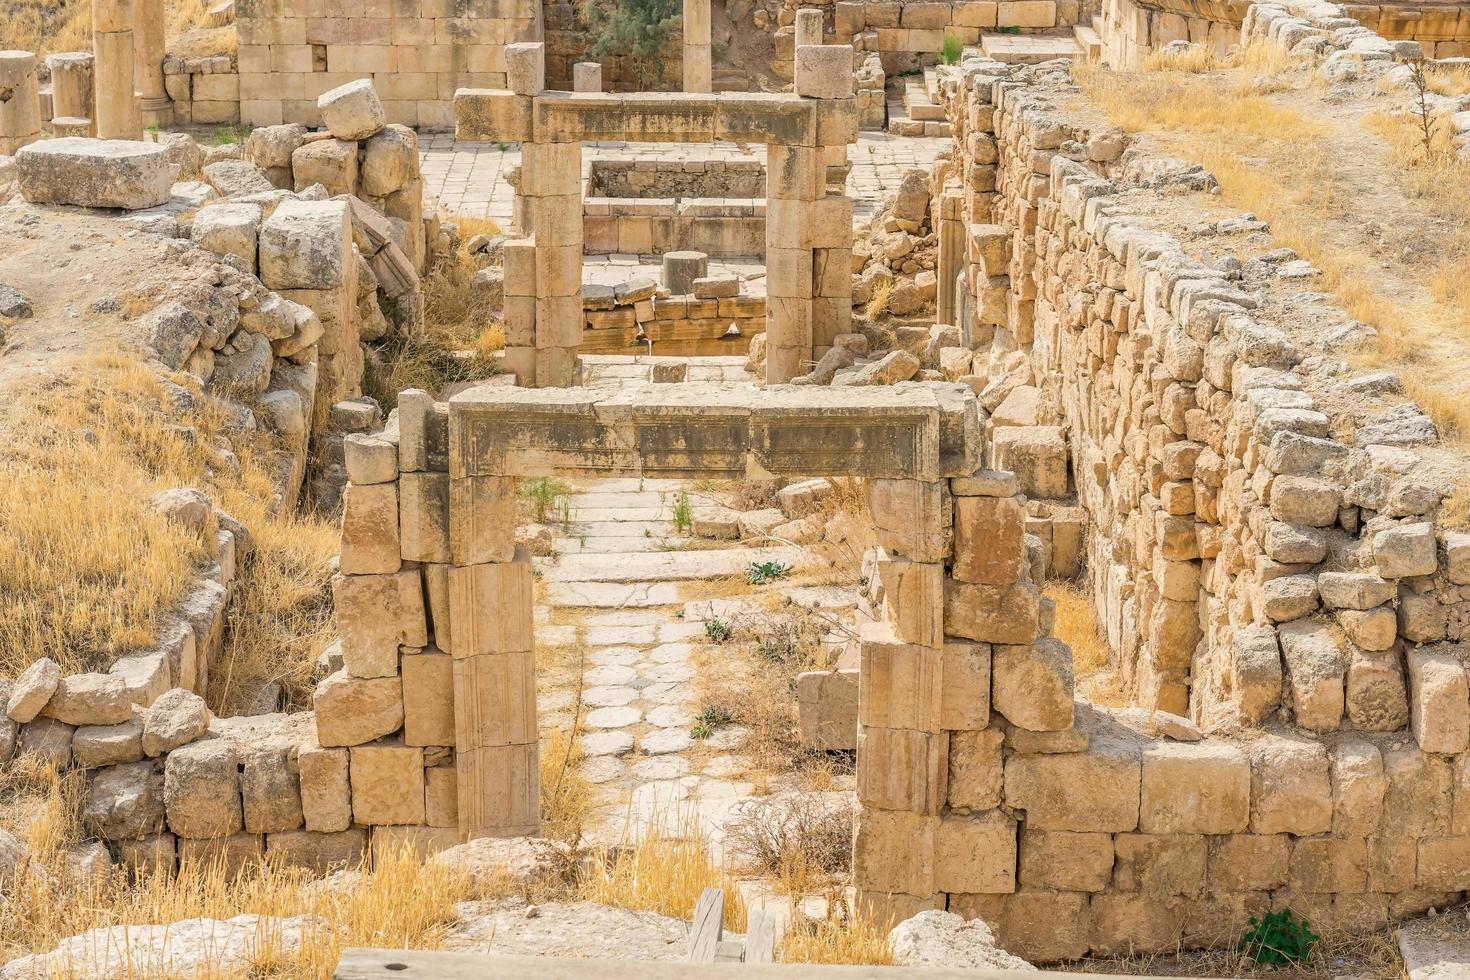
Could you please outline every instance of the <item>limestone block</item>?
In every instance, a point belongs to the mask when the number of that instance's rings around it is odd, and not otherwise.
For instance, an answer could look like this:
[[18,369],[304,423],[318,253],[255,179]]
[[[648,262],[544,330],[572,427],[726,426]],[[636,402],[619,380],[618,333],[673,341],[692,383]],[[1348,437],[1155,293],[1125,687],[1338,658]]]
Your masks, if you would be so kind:
[[293,756],[293,747],[276,741],[265,744],[252,744],[241,748],[240,784],[245,830],[253,834],[274,833],[295,830],[303,825],[303,803],[296,760]]
[[81,814],[82,825],[91,833],[110,841],[131,840],[158,834],[164,827],[164,777],[161,765],[150,760],[98,769],[89,780],[87,799]]
[[1399,634],[1406,640],[1418,643],[1432,643],[1441,641],[1446,637],[1448,622],[1447,610],[1440,602],[1436,592],[1420,593],[1406,587],[1400,590],[1397,614]]
[[799,737],[804,748],[825,751],[851,751],[856,749],[859,687],[859,671],[855,669],[805,671],[798,675],[796,687],[799,715]]
[[1308,616],[1317,609],[1319,596],[1316,577],[1310,575],[1287,575],[1265,582],[1262,586],[1262,613],[1273,622],[1285,622]]
[[356,190],[358,178],[358,150],[356,142],[328,139],[306,143],[292,153],[292,171],[297,193],[315,184],[321,184],[330,196],[351,194]]
[[224,738],[208,738],[176,749],[168,755],[165,767],[164,795],[169,829],[181,838],[224,838],[239,832],[244,827],[238,775],[238,756],[234,744]]
[[865,809],[859,812],[854,841],[854,874],[857,887],[864,890],[927,897],[935,893],[935,838],[940,818],[909,812]]
[[1386,580],[1434,574],[1437,568],[1437,551],[1433,524],[1428,522],[1401,525],[1378,532],[1373,539],[1373,556],[1378,574]]
[[1182,602],[1161,598],[1155,602],[1149,621],[1149,633],[1156,666],[1166,669],[1181,669],[1188,665],[1201,636],[1198,611],[1195,602]]
[[286,201],[280,203],[260,228],[260,278],[269,288],[296,290],[336,290],[348,282],[347,264],[351,257],[352,236],[348,205],[343,201]]
[[999,470],[1008,470],[1015,473],[1022,489],[1030,498],[1061,499],[1068,496],[1068,456],[1066,443],[1060,428],[1052,426],[1020,427],[1010,426],[996,430],[992,435],[992,468]]
[[1417,887],[1439,891],[1456,892],[1470,888],[1470,837],[1458,836],[1426,839],[1418,842],[1416,881]]
[[1272,890],[1285,886],[1293,840],[1286,834],[1261,835],[1251,834],[1233,834],[1213,838],[1209,840],[1208,878],[1213,889],[1227,892],[1260,891]]
[[1345,838],[1323,836],[1296,840],[1289,866],[1289,884],[1292,889],[1305,893],[1339,892],[1356,893],[1367,889],[1367,849],[1365,839],[1357,837]]
[[314,742],[300,747],[297,757],[300,789],[300,800],[304,824],[309,832],[331,833],[345,830],[351,825],[351,815],[349,775],[349,752],[341,748],[324,748]]
[[350,748],[350,776],[354,822],[367,825],[422,824],[425,816],[424,774],[422,749],[388,741]]
[[15,158],[16,174],[22,196],[31,203],[139,210],[167,204],[179,168],[170,159],[168,148],[160,144],[125,140],[101,140],[78,137],[65,137],[32,143],[20,149]]
[[[1007,897],[997,925],[996,938],[1007,951],[1031,961],[1042,962],[1076,959],[1085,954],[1090,946],[1089,896],[1084,893],[1024,889]],[[960,900],[959,905],[963,909],[967,903]]]
[[95,726],[79,726],[74,733],[72,741],[73,763],[81,768],[94,768],[136,762],[144,758],[142,742],[143,725],[140,718],[135,717],[119,725]]
[[256,127],[251,131],[246,148],[247,154],[257,167],[267,171],[290,167],[292,154],[303,142],[308,130],[303,124],[292,124]]
[[865,726],[859,728],[859,758],[866,760],[858,765],[857,794],[859,802],[866,807],[922,813],[936,813],[944,801],[948,736],[905,729],[894,729]]
[[1400,653],[1396,648],[1381,652],[1371,652],[1355,647],[1349,651],[1346,685],[1346,713],[1355,728],[1370,731],[1396,731],[1408,726],[1410,716],[1408,695]]
[[573,92],[602,92],[602,65],[595,62],[578,62],[573,65]]
[[1250,723],[1259,725],[1280,703],[1282,687],[1282,666],[1276,630],[1268,628],[1248,628],[1237,630],[1232,638],[1230,653],[1235,684],[1235,697],[1243,718]]
[[532,99],[506,90],[475,89],[461,88],[454,93],[454,113],[456,140],[488,140],[518,142],[530,140],[532,136]]
[[454,661],[452,686],[455,727],[454,745],[478,748],[532,744],[537,740],[534,654],[529,650],[458,658]]
[[935,832],[934,845],[935,887],[939,891],[984,894],[1010,893],[1016,889],[1016,820],[999,809],[971,815],[949,814],[942,818]]
[[1453,810],[1454,776],[1450,763],[1443,757],[1425,752],[1413,745],[1405,747],[1384,747],[1382,753],[1388,788],[1384,800],[1384,812],[1391,816],[1391,832],[1396,835],[1416,838],[1442,836],[1448,834]]
[[325,747],[359,745],[396,732],[403,725],[404,713],[401,682],[397,675],[365,679],[353,678],[344,669],[327,677],[316,687],[313,698],[318,741]]
[[470,749],[458,748],[455,754],[458,806],[461,832],[470,836],[534,836],[539,828],[539,798],[540,788],[537,743]]
[[1139,826],[1143,832],[1159,834],[1236,834],[1246,829],[1250,815],[1250,765],[1244,753],[1234,746],[1204,742],[1192,744],[1163,742],[1146,747],[1142,754],[1142,803]]
[[398,447],[384,439],[361,433],[352,433],[344,438],[345,465],[350,483],[362,486],[392,482],[398,479]]
[[1012,725],[1034,731],[1054,731],[1070,728],[1074,718],[1073,695],[1073,667],[1071,650],[1062,642],[1051,637],[1043,637],[1028,645],[997,645],[992,653],[993,705]]
[[1327,542],[1325,534],[1321,529],[1273,520],[1267,524],[1262,548],[1268,557],[1283,564],[1314,564],[1323,560],[1327,552]]
[[359,79],[327,91],[318,97],[317,105],[325,128],[340,141],[353,141],[367,139],[382,130],[387,122],[385,111],[370,79]]
[[101,673],[85,673],[62,676],[53,694],[40,714],[74,726],[89,725],[116,725],[128,721],[132,715],[132,701],[125,682],[120,676]]
[[264,856],[264,842],[261,836],[243,833],[238,833],[225,837],[194,839],[179,837],[176,842],[179,863],[220,869],[227,878],[235,875],[243,869],[257,865]]
[[343,511],[340,568],[343,575],[366,575],[397,572],[401,565],[400,547],[398,486],[396,481],[366,485],[350,484],[342,492]]
[[948,802],[951,808],[978,811],[988,810],[999,806],[1002,798],[1004,772],[1002,762],[1003,733],[997,728],[951,732],[949,742],[948,775]]
[[22,724],[28,723],[38,716],[55,693],[60,682],[62,673],[59,665],[48,657],[40,657],[20,672],[11,685],[5,713],[12,721]]
[[245,160],[221,160],[202,167],[202,174],[206,182],[224,198],[269,193],[276,189],[261,168]]
[[1339,610],[1336,616],[1337,621],[1354,645],[1366,651],[1375,652],[1386,651],[1392,647],[1397,636],[1398,626],[1397,616],[1392,608],[1386,605],[1367,610]]
[[1306,618],[1281,625],[1279,633],[1288,684],[1292,696],[1294,716],[1298,725],[1317,731],[1332,731],[1339,727],[1345,708],[1346,645],[1341,635],[1328,624]]
[[[400,601],[400,574],[338,575],[333,578],[334,601],[345,669],[350,676],[361,678],[391,677],[398,673],[398,647],[406,641],[405,616],[416,613],[411,609],[405,610]],[[402,574],[416,579],[419,575],[415,568]],[[416,615],[422,620],[422,599]]]
[[[457,659],[480,655],[529,651],[533,644],[532,616],[534,600],[534,579],[529,553],[523,548],[517,549],[514,561],[450,568],[448,574],[450,617],[453,624],[452,648],[445,650]],[[441,636],[439,646],[444,649],[444,640]]]
[[1094,739],[1085,752],[1050,755],[1011,754],[1005,764],[1005,803],[1008,809],[1025,810],[1027,829],[1048,830],[1127,832],[1138,826],[1142,762],[1136,745],[1116,739]]
[[39,717],[21,726],[16,751],[16,759],[31,759],[40,764],[59,768],[69,764],[72,757],[71,745],[74,727],[48,717]]
[[246,203],[228,203],[202,208],[196,214],[190,232],[191,239],[201,247],[222,256],[234,256],[239,260],[242,268],[254,275],[257,268],[258,228],[262,218],[262,210],[258,205]]
[[1328,832],[1331,826],[1333,810],[1328,758],[1325,748],[1320,744],[1303,738],[1264,735],[1248,745],[1251,768],[1251,802],[1250,831],[1257,834],[1289,833],[1302,836]]
[[1424,648],[1413,649],[1408,655],[1410,685],[1411,730],[1421,749],[1426,752],[1456,754],[1470,749],[1470,683],[1463,665],[1451,649],[1438,647]]
[[401,473],[399,481],[400,515],[399,519],[403,559],[409,561],[447,563],[451,561],[451,530],[450,479],[447,473],[429,472]]
[[860,655],[861,659],[858,721],[862,725],[935,733],[940,730],[943,653],[941,649],[903,643],[897,636],[892,625],[884,622],[863,623],[860,632]]
[[362,828],[350,828],[334,834],[302,830],[269,834],[266,839],[265,857],[277,866],[304,869],[321,875],[334,869],[355,868],[365,859],[367,851],[367,831]]
[[457,772],[451,767],[434,767],[425,770],[426,790],[426,820],[429,826],[458,829],[458,807]]
[[482,476],[473,476],[449,481],[449,548],[454,564],[461,565],[511,561],[514,556],[517,502],[515,481],[509,478]]
[[951,732],[983,729],[989,725],[991,702],[991,648],[985,644],[946,642],[942,651],[940,727]]
[[1037,831],[1028,829],[1021,836],[1019,852],[1019,882],[1022,889],[1051,889],[1075,892],[1097,892],[1105,890],[1111,883],[1114,863],[1113,837],[1109,834],[1054,831]]
[[[1182,916],[1177,907],[1163,904],[1153,895],[1106,894],[1095,896],[1089,905],[1090,917],[1089,943],[1095,955],[1136,955],[1142,953],[1159,952],[1179,946],[1183,926]],[[1008,8],[1053,7],[1051,0],[1002,0],[999,6],[1003,19],[1008,15]]]
[[941,648],[946,630],[944,567],[942,563],[923,563],[879,552],[877,559],[877,578],[883,589],[883,619],[892,624],[900,641],[933,648]]
[[955,552],[952,574],[957,581],[997,586],[1009,585],[1021,579],[1021,565],[1024,554],[1025,513],[1019,502],[1013,497],[992,497],[965,496],[955,498],[954,530]]
[[795,49],[794,91],[798,96],[827,100],[852,98],[853,93],[853,71],[854,53],[851,46],[843,45],[798,44]]
[[402,189],[419,176],[419,153],[417,137],[412,129],[398,124],[392,124],[366,141],[359,174],[361,193],[376,197],[385,197]]
[[431,647],[425,653],[406,655],[401,660],[404,713],[404,742],[411,746],[455,746],[454,682],[453,659]]
[[1035,586],[1026,581],[1007,586],[997,586],[967,583],[947,579],[944,584],[944,627],[948,634],[994,644],[1022,645],[1031,643],[1040,634],[1040,595]]
[[146,836],[137,840],[121,839],[112,839],[112,845],[116,851],[119,865],[136,875],[145,876],[161,872],[171,875],[176,869],[176,837],[170,833],[164,832]]
[[941,562],[947,557],[945,526],[952,522],[946,518],[948,503],[940,483],[912,480],[875,480],[867,481],[865,487],[869,513],[882,546],[912,560],[922,562]]
[[504,54],[508,89],[520,96],[538,96],[545,90],[545,45],[541,42],[522,42],[505,45]]
[[1280,521],[1317,527],[1328,527],[1336,523],[1342,502],[1341,490],[1324,481],[1309,477],[1284,475],[1276,478],[1271,485],[1270,509],[1273,517]]
[[1373,744],[1361,739],[1346,739],[1331,747],[1330,755],[1333,815],[1331,830],[1336,836],[1376,837],[1380,829],[1384,796],[1387,788],[1381,753]]
[[1113,877],[1113,889],[1122,892],[1142,892],[1157,896],[1198,896],[1205,887],[1208,851],[1205,836],[1190,834],[1154,834],[1130,833],[1117,835],[1114,842],[1116,858]]

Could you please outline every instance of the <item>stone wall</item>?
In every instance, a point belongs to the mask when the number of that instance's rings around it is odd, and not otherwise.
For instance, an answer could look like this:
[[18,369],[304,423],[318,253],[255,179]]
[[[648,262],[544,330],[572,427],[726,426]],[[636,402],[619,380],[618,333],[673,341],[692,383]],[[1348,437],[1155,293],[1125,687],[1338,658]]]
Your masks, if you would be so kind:
[[[163,62],[165,89],[173,103],[175,124],[186,125],[234,124],[242,122],[240,99],[240,77],[230,56],[192,58],[168,57]],[[242,120],[251,123],[259,123],[256,119]]]
[[506,88],[505,44],[539,39],[543,25],[540,0],[369,0],[344,13],[336,5],[290,0],[237,0],[235,18],[238,35],[240,120],[249,125],[299,123],[316,127],[320,122],[316,101],[321,94],[355,79],[371,78],[381,95],[390,121],[414,127],[447,127],[453,124],[452,101],[457,88]]
[[[1445,494],[1468,473],[1464,460],[1438,448],[1433,422],[1395,393],[1392,376],[1343,377],[1309,355],[1350,323],[1316,320],[1303,333],[1280,309],[1296,304],[1302,268],[1246,271],[1276,282],[1259,289],[1190,255],[1177,236],[1195,222],[1142,184],[1207,189],[1210,177],[1179,162],[1123,155],[1124,139],[1083,108],[1059,110],[1067,68],[1017,69],[973,58],[944,83],[957,154],[934,172],[935,195],[960,199],[966,247],[940,270],[957,283],[964,330],[991,367],[979,401],[988,414],[988,465],[1015,473],[1017,496],[1000,479],[952,481],[954,540],[944,591],[944,631],[973,642],[963,677],[989,680],[954,691],[946,645],[937,717],[895,771],[914,783],[865,788],[856,855],[860,888],[898,915],[933,905],[987,918],[1008,950],[1036,961],[1234,941],[1250,915],[1288,907],[1321,928],[1359,929],[1455,900],[1470,884],[1470,685],[1461,656],[1470,539],[1441,515]],[[1070,655],[1047,637],[1048,603],[1035,599],[1040,541],[1025,541],[1023,515],[1038,501],[1079,506],[1087,519],[1086,578],[1132,710],[1073,705]],[[904,691],[865,639],[860,722],[871,732],[885,691]],[[983,604],[962,598],[988,588]]]
[[1134,0],[1105,0],[1102,4],[1100,31],[1103,61],[1116,68],[1136,68],[1142,66],[1149,54],[1174,41],[1185,41],[1204,46],[1219,56],[1223,56],[1239,43],[1241,22],[1248,4],[1242,0],[1165,0],[1157,3]]

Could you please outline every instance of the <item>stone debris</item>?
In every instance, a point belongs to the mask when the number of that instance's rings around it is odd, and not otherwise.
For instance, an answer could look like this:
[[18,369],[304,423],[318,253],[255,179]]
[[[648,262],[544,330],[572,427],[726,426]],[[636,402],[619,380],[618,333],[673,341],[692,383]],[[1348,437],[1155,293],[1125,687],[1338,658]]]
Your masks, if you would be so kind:
[[941,911],[923,911],[892,928],[888,938],[895,967],[911,967],[1035,971],[1034,966],[1000,948],[985,922],[978,918],[967,920],[957,914]]
[[23,148],[16,156],[16,165],[21,194],[28,202],[137,211],[167,203],[179,168],[170,160],[167,149],[158,144],[121,140],[102,140],[74,137],[65,137],[35,143]]

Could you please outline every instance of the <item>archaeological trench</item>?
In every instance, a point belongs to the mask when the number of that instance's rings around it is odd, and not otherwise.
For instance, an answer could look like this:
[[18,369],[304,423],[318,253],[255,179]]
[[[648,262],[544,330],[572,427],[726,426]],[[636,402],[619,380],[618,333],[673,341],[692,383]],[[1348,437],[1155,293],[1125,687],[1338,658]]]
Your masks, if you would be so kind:
[[[200,861],[283,863],[324,872],[406,844],[425,857],[471,840],[539,835],[543,727],[569,710],[564,695],[538,697],[538,663],[569,631],[544,606],[568,592],[618,635],[593,652],[583,763],[608,813],[754,792],[687,749],[695,704],[689,649],[712,633],[688,588],[776,553],[801,566],[836,532],[821,498],[855,485],[867,551],[840,585],[844,636],[790,690],[804,751],[853,758],[852,905],[888,927],[929,909],[985,921],[1004,950],[1036,963],[1234,944],[1251,917],[1289,908],[1321,931],[1367,932],[1459,902],[1470,884],[1470,535],[1459,507],[1470,465],[1393,372],[1354,359],[1375,333],[1337,308],[1312,263],[1273,243],[1265,223],[1223,205],[1210,172],[1112,124],[1072,77],[1085,63],[1138,72],[1162,54],[1272,48],[1282,69],[1336,87],[1338,103],[1409,107],[1416,65],[1453,69],[1470,49],[1470,8],[1450,4],[1108,0],[852,0],[804,6],[685,0],[660,91],[640,91],[628,57],[590,61],[573,7],[530,2],[372,3],[351,18],[275,0],[220,5],[236,53],[190,58],[167,50],[158,0],[92,0],[92,52],[0,52],[0,368],[8,399],[25,373],[98,344],[142,357],[178,391],[273,437],[271,511],[341,513],[334,632],[305,710],[224,713],[202,699],[228,663],[237,582],[252,559],[252,532],[200,487],[168,489],[153,501],[169,521],[208,536],[209,555],[146,645],[114,651],[107,670],[67,673],[41,648],[4,689],[0,758],[85,770],[84,826],[121,874]],[[439,392],[406,388],[382,405],[362,394],[384,341],[422,332],[433,270],[470,246],[482,250],[467,313],[504,329],[491,369]],[[666,513],[579,518],[635,524],[607,545],[526,517],[523,488],[554,478],[587,495],[584,506],[646,508],[699,481],[774,490],[763,506],[697,499],[691,528],[708,550],[638,543]],[[70,242],[76,256],[126,251],[132,276],[173,276],[145,309],[64,308],[90,278],[44,285],[35,268]],[[1082,591],[1106,653],[1107,699],[1057,633],[1057,583]],[[1457,145],[1470,145],[1470,99],[1430,95]],[[760,35],[766,63],[730,65],[731,32]],[[506,230],[463,243],[453,219],[489,216]],[[0,977],[43,976],[59,962],[38,954],[0,968]],[[93,337],[41,333],[66,318],[112,323]],[[221,146],[192,137],[223,123],[241,135]],[[24,859],[0,860],[0,885],[21,880]]]

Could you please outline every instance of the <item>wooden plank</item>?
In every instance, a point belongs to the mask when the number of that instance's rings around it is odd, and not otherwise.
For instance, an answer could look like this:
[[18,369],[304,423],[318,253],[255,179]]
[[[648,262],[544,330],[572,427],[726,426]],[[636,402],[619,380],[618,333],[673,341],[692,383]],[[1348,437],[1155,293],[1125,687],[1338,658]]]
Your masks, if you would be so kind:
[[774,948],[776,937],[777,920],[775,916],[760,909],[753,909],[748,912],[748,919],[744,958],[744,962],[749,964],[774,962]]
[[714,963],[718,945],[723,936],[724,893],[721,889],[705,887],[696,905],[690,929],[687,961],[699,963]]
[[[473,953],[364,949],[347,949],[343,954],[333,980],[511,980],[703,980],[712,976],[728,976],[733,980],[1040,980],[1097,980],[1095,975],[979,969],[907,968],[888,966],[816,966],[804,964],[713,964],[510,956]],[[1127,978],[1117,977],[1113,980],[1144,980],[1138,977]]]

